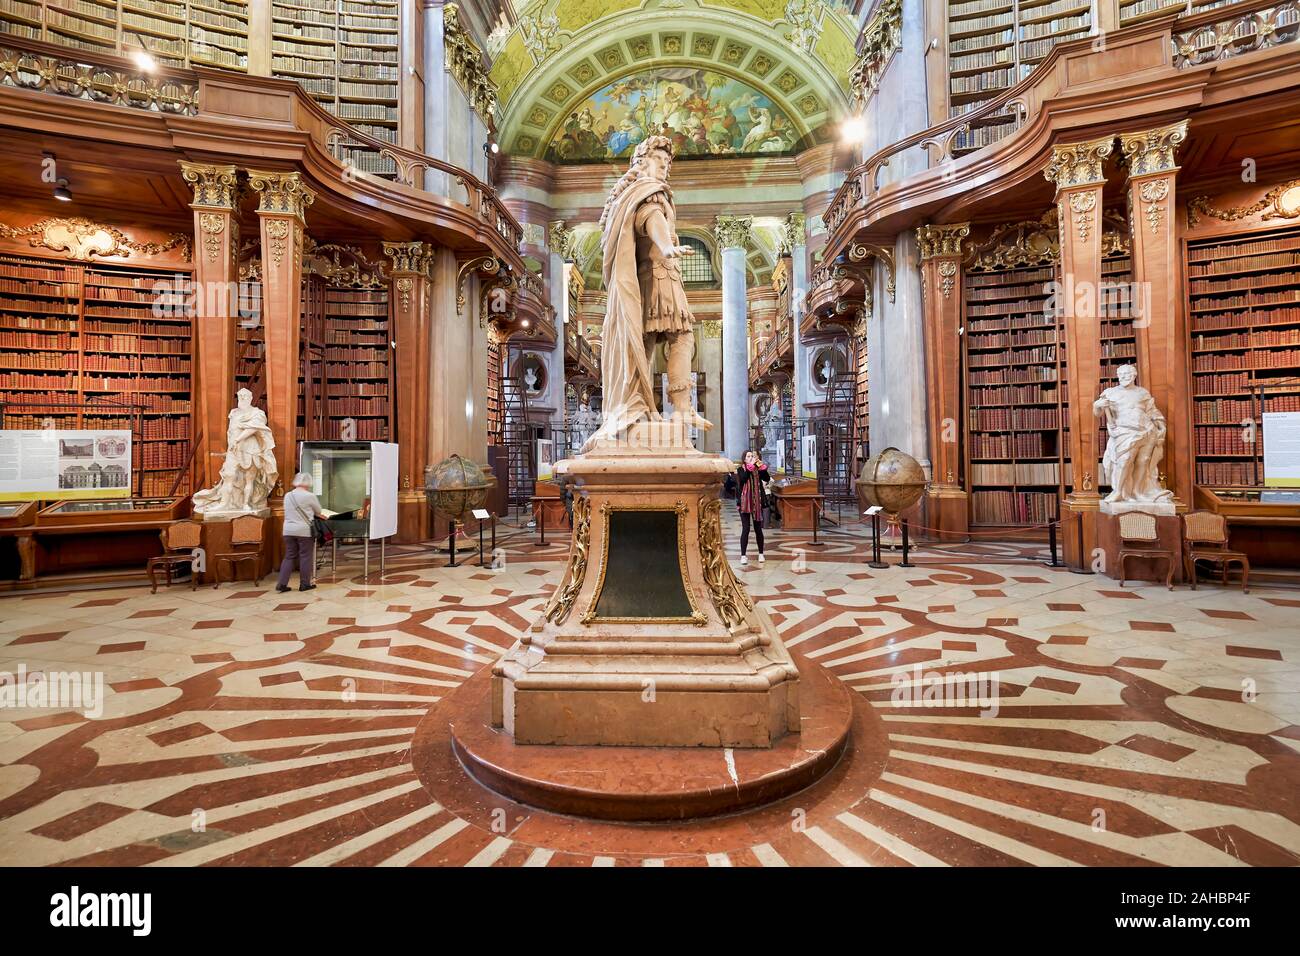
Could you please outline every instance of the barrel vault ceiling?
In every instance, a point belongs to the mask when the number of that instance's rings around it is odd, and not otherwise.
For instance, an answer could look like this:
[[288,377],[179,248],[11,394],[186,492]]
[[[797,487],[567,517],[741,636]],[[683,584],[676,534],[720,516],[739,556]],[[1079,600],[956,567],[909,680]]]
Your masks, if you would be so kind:
[[[507,153],[575,162],[608,160],[639,134],[616,129],[626,114],[623,104],[637,101],[637,90],[662,90],[655,122],[665,113],[663,97],[689,97],[694,93],[716,108],[715,116],[734,115],[741,121],[729,140],[718,122],[709,138],[688,110],[681,112],[686,134],[694,126],[699,151],[791,152],[828,137],[831,125],[847,112],[847,76],[854,57],[854,28],[838,0],[537,0],[525,6],[510,33],[494,36],[492,77],[499,87],[500,141]],[[615,144],[574,151],[572,135],[581,119],[596,136],[581,133],[585,143]],[[752,105],[768,114],[762,121],[782,135],[753,134]]]

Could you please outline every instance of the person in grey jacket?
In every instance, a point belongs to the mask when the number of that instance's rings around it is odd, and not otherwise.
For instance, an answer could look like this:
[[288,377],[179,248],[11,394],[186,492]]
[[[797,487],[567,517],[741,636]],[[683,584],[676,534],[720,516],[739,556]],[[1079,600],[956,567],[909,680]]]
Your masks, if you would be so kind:
[[317,587],[312,581],[315,558],[315,540],[312,527],[312,518],[322,515],[321,503],[312,491],[313,479],[309,474],[300,473],[295,476],[293,489],[284,496],[284,520],[283,524],[284,546],[284,558],[281,566],[276,590],[281,593],[289,591],[289,581],[296,563],[299,573],[300,591],[308,591]]

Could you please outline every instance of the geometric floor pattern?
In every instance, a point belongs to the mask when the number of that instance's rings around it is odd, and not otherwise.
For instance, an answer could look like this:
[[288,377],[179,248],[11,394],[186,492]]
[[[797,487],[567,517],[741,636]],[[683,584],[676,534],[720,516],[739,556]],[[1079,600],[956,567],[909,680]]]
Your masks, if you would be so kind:
[[[416,726],[434,703],[512,645],[558,582],[568,543],[502,528],[503,568],[445,567],[446,556],[418,548],[392,548],[385,575],[322,577],[314,592],[276,595],[271,578],[212,590],[125,588],[0,597],[0,671],[77,670],[103,672],[107,696],[100,717],[54,709],[0,710],[0,864],[593,866],[1000,865],[1294,865],[1300,857],[1300,592],[1279,587],[1167,589],[1047,568],[1032,546],[978,545],[915,549],[912,568],[869,569],[867,539],[858,529],[824,533],[816,550],[799,534],[769,531],[767,564],[735,567],[791,647],[825,667],[865,700],[880,732],[863,775],[844,775],[759,813],[681,825],[594,824],[509,805],[467,786],[463,800],[437,802],[416,776],[409,753]],[[925,694],[945,675],[996,675],[996,698],[926,707]],[[737,526],[728,514],[727,539],[735,565]]]

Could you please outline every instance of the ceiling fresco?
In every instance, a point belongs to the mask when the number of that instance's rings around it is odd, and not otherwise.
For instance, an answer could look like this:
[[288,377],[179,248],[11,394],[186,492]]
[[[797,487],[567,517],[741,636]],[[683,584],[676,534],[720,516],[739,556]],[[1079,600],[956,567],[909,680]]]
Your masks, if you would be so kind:
[[690,67],[660,67],[620,79],[597,90],[574,108],[548,144],[545,158],[557,162],[589,162],[628,157],[639,142],[655,132],[671,137],[677,156],[783,154],[792,150],[801,137],[795,122],[771,99],[748,84],[717,72]]
[[496,34],[489,43],[501,109],[497,130],[504,148],[512,154],[550,158],[560,162],[608,161],[625,155],[651,128],[667,122],[684,156],[782,154],[826,138],[828,128],[847,112],[848,73],[854,59],[852,20],[843,2],[824,0],[540,0],[525,7],[514,28]]

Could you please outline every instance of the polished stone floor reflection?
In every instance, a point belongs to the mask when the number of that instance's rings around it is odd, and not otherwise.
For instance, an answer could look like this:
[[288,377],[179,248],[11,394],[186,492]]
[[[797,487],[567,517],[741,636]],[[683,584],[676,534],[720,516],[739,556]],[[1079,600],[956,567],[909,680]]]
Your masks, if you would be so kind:
[[[794,650],[825,667],[864,699],[865,728],[852,767],[767,811],[687,825],[595,824],[501,803],[445,765],[433,782],[413,767],[410,750],[420,720],[439,699],[509,647],[557,583],[568,543],[519,531],[502,533],[503,569],[445,568],[445,555],[401,548],[383,578],[324,580],[315,592],[276,595],[271,579],[212,590],[126,588],[0,598],[0,671],[83,670],[105,674],[106,700],[101,718],[55,709],[0,710],[0,864],[323,865],[1263,865],[1300,863],[1300,590],[1278,588],[1173,590],[1044,568],[1031,547],[988,545],[919,550],[915,568],[867,569],[868,540],[857,530],[822,534],[823,548],[808,548],[806,535],[769,532],[767,564],[736,568]],[[996,679],[994,698],[926,707],[927,689],[953,685],[947,674]],[[738,523],[727,530],[735,562]]]

